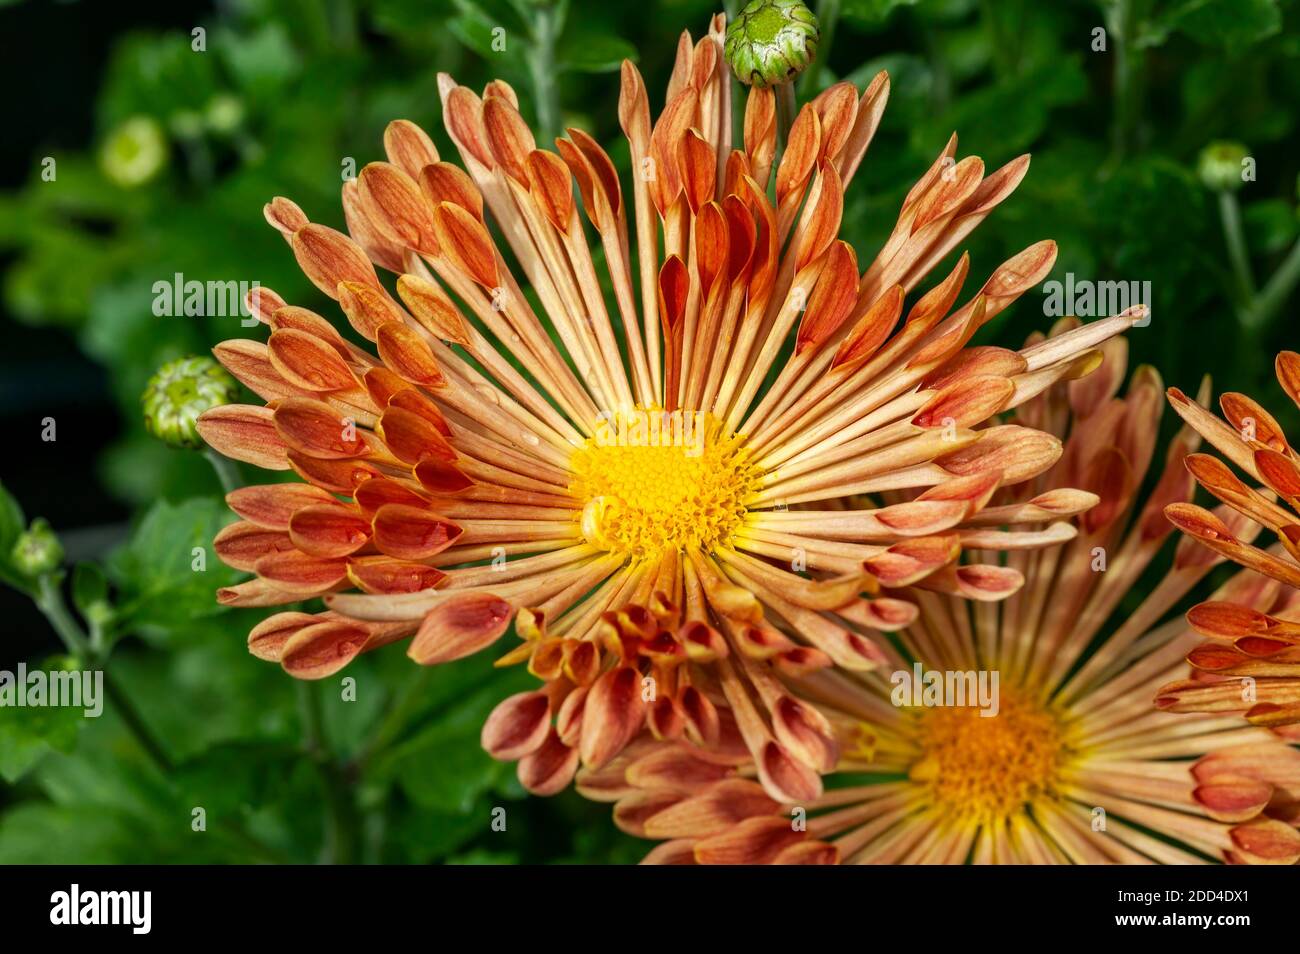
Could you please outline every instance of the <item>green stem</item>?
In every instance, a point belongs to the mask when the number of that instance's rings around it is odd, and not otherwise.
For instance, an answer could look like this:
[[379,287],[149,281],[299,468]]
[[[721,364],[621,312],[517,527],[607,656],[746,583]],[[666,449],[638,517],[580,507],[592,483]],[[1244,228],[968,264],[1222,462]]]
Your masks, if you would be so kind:
[[[797,112],[797,103],[795,94],[794,83],[784,83],[774,87],[777,111],[777,130],[779,151],[783,153],[785,146],[788,142],[789,134]],[[779,157],[774,167],[779,168]]]
[[222,455],[210,447],[205,447],[203,454],[215,471],[225,493],[229,493],[240,488],[244,485],[237,463]]
[[829,57],[840,12],[841,0],[818,0],[816,7],[819,29],[819,38],[815,61],[799,80],[802,93],[807,97],[818,91],[821,86],[821,72],[829,67]]
[[70,653],[84,660],[89,661],[90,652],[87,638],[67,608],[61,589],[54,575],[47,574],[40,577],[35,602]]
[[105,692],[116,708],[120,716],[140,746],[165,775],[173,770],[173,764],[159,742],[153,735],[143,718],[116,681],[104,667],[104,660],[99,660],[102,673]]
[[1239,205],[1234,193],[1227,189],[1220,189],[1217,194],[1220,217],[1234,277],[1238,286],[1238,292],[1243,306],[1249,309],[1254,298],[1256,289],[1249,261],[1248,249],[1245,241]]
[[527,58],[536,106],[538,123],[544,142],[554,139],[559,133],[559,108],[555,61],[555,45],[563,25],[564,10],[562,4],[555,7],[538,6],[533,19],[533,39]]
[[1112,120],[1112,150],[1110,164],[1113,169],[1124,158],[1132,147],[1140,109],[1139,73],[1141,64],[1139,55],[1131,45],[1137,21],[1134,10],[1134,0],[1114,0],[1107,18],[1108,33],[1113,47],[1114,67],[1114,112]]
[[1300,240],[1298,240],[1276,271],[1267,282],[1255,301],[1246,321],[1248,327],[1255,329],[1266,326],[1285,302],[1300,280]]
[[303,725],[303,750],[312,760],[320,777],[325,803],[325,838],[321,860],[328,864],[351,864],[355,862],[358,839],[358,816],[349,786],[331,752],[325,736],[319,684],[299,681],[297,687],[300,714]]
[[[173,770],[172,761],[126,693],[107,670],[108,648],[101,637],[102,633],[97,627],[92,627],[92,636],[89,640],[69,610],[55,575],[47,574],[39,579],[35,602],[69,652],[80,657],[90,669],[101,671],[105,692],[131,736],[165,776]],[[248,832],[239,821],[234,820],[226,828],[239,842],[274,863],[285,863],[293,861],[276,849],[264,844]]]
[[127,695],[106,669],[107,656],[103,649],[94,647],[68,609],[60,586],[52,573],[40,577],[35,602],[70,653],[79,657],[88,668],[101,671],[105,691],[127,728],[143,750],[165,775],[173,769],[172,762]]
[[417,708],[432,678],[435,667],[422,667],[411,680],[389,709],[368,742],[351,762],[348,768],[349,775],[356,776],[380,753],[392,744],[405,725],[413,710]]

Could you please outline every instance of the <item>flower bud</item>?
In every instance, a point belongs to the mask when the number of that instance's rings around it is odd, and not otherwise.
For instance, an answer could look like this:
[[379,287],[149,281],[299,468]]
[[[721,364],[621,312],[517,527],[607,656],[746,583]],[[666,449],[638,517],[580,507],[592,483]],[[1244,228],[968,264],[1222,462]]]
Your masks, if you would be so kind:
[[18,571],[28,577],[35,578],[57,569],[62,563],[64,551],[59,539],[45,519],[38,518],[33,520],[28,530],[19,535],[11,552],[11,561]]
[[761,88],[789,83],[813,61],[820,36],[818,20],[806,4],[792,0],[752,0],[730,24],[726,33],[724,49],[726,58],[737,78],[743,83]]
[[147,116],[136,116],[123,122],[112,131],[101,147],[99,154],[99,164],[105,176],[117,185],[126,188],[133,188],[142,185],[152,179],[166,164],[168,152],[167,142],[162,128],[156,120]]
[[146,428],[151,434],[173,447],[198,448],[202,443],[196,428],[197,418],[209,409],[233,402],[237,395],[237,383],[214,359],[200,356],[191,356],[169,362],[160,367],[150,380],[141,398]]
[[1244,145],[1231,141],[1216,141],[1205,147],[1200,154],[1198,162],[1198,174],[1202,182],[1206,187],[1215,191],[1235,191],[1243,185],[1243,163],[1250,155]]
[[244,121],[245,111],[243,102],[237,97],[227,93],[220,93],[209,100],[204,112],[204,121],[208,129],[219,136],[228,136],[237,131]]

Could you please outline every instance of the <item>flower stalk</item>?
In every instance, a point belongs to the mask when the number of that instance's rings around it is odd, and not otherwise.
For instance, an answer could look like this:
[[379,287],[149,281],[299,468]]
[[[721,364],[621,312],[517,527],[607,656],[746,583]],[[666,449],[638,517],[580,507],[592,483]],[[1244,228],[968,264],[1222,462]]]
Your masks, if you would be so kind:
[[105,694],[113,704],[127,729],[140,747],[165,776],[172,771],[173,765],[165,750],[127,695],[108,670],[108,647],[94,645],[73,616],[66,603],[60,583],[60,573],[46,573],[39,578],[34,601],[70,653],[89,669],[102,671]]
[[532,41],[527,52],[527,60],[537,113],[538,125],[544,139],[551,140],[560,133],[560,113],[555,53],[557,41],[563,29],[567,10],[567,0],[552,5],[548,1],[534,5],[532,20]]

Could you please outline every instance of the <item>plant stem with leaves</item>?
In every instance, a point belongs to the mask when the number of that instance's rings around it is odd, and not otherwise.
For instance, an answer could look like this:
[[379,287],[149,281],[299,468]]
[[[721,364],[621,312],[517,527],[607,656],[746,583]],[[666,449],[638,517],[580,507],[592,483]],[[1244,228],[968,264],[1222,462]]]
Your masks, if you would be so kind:
[[567,6],[567,1],[551,5],[540,3],[532,13],[532,40],[526,57],[536,106],[538,123],[544,141],[552,139],[560,133],[560,114],[555,53],[557,40],[563,29]]
[[1249,261],[1249,254],[1244,235],[1239,205],[1235,193],[1228,189],[1220,189],[1217,193],[1218,206],[1232,271],[1243,307],[1249,308],[1256,293],[1255,285]]
[[1253,330],[1265,327],[1271,322],[1296,287],[1300,282],[1300,240],[1297,240],[1286,257],[1258,294],[1253,299],[1248,309],[1242,317],[1243,324],[1249,329]]
[[102,644],[97,647],[85,633],[68,608],[60,584],[60,575],[52,573],[41,576],[34,598],[35,603],[66,647],[69,653],[78,657],[88,669],[101,671],[103,680],[104,690],[130,732],[141,748],[164,774],[169,773],[173,767],[171,760],[125,692],[106,669],[108,650]]
[[1111,135],[1111,154],[1107,170],[1112,172],[1134,147],[1141,107],[1141,53],[1134,41],[1139,20],[1136,0],[1111,0],[1106,17],[1106,27],[1113,59],[1113,90],[1114,106]]

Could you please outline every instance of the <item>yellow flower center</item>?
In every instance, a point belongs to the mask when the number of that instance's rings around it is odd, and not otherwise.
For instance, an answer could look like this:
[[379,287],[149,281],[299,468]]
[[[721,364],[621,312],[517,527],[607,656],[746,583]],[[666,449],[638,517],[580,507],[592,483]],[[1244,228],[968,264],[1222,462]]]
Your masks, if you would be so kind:
[[1065,751],[1060,724],[1055,715],[1041,706],[1003,691],[997,715],[985,717],[977,707],[928,708],[921,714],[920,741],[924,756],[910,768],[911,780],[928,787],[934,804],[945,816],[983,822],[1009,818],[1039,798],[1054,796],[1059,770]]
[[582,518],[583,535],[593,546],[635,559],[654,558],[670,550],[696,547],[707,550],[726,544],[745,514],[745,504],[758,486],[758,473],[738,435],[722,433],[721,423],[700,411],[636,410],[602,423],[593,437],[574,453],[571,464],[575,479],[570,488],[585,502]]

